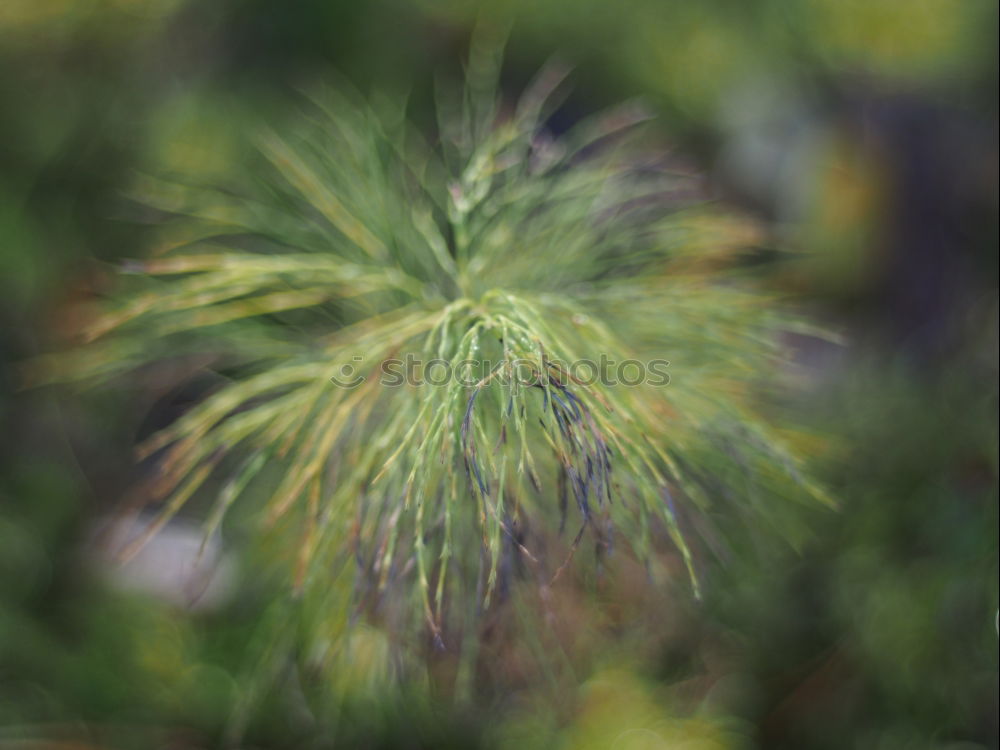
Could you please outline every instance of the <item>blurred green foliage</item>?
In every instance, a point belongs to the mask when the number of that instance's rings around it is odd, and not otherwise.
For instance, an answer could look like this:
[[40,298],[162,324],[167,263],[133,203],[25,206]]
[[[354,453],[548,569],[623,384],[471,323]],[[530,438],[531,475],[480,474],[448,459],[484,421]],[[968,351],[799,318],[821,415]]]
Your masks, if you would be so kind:
[[[218,746],[242,732],[245,746],[302,747],[340,741],[358,747],[526,746],[913,748],[996,747],[997,737],[996,4],[987,2],[794,0],[682,2],[402,2],[277,4],[254,0],[213,3],[41,0],[8,0],[0,6],[0,418],[0,744],[61,739],[95,747]],[[759,243],[763,262],[776,264],[781,284],[854,341],[848,352],[803,349],[803,386],[779,405],[811,423],[831,449],[818,469],[842,500],[840,512],[801,510],[798,550],[779,544],[769,528],[730,538],[727,564],[711,567],[703,606],[647,584],[621,560],[612,593],[589,581],[560,601],[560,619],[535,647],[566,651],[566,669],[538,682],[526,642],[497,632],[481,661],[475,706],[440,705],[432,688],[396,692],[379,631],[358,630],[358,675],[344,675],[345,692],[357,695],[334,712],[300,659],[268,660],[258,635],[269,618],[288,617],[289,649],[294,654],[296,610],[275,582],[256,575],[251,551],[237,593],[218,610],[194,615],[149,598],[110,590],[82,552],[92,520],[106,512],[132,482],[130,449],[162,392],[142,382],[122,405],[80,403],[21,389],[17,363],[54,347],[77,326],[80,306],[107,292],[108,264],[148,253],[149,233],[124,217],[121,194],[154,161],[196,163],[208,173],[241,155],[218,146],[247,112],[268,112],[282,87],[331,64],[358,86],[409,98],[418,124],[430,116],[434,73],[456,79],[471,24],[513,21],[507,83],[514,89],[555,52],[577,65],[576,91],[552,124],[638,94],[662,114],[663,129],[712,176],[718,192],[759,212],[773,230]],[[807,252],[812,263],[784,263],[783,243]],[[429,686],[450,664],[429,665]]]

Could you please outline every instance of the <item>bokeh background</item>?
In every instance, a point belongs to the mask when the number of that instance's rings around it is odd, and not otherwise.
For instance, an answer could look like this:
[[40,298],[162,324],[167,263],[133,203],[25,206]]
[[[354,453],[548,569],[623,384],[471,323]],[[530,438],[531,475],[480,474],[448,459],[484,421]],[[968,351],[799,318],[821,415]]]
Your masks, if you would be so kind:
[[[218,0],[3,0],[0,17],[0,747],[306,747],[813,748],[997,748],[998,665],[997,5],[985,0],[496,0],[490,3],[424,0]],[[92,559],[88,539],[142,470],[131,462],[134,441],[182,410],[198,394],[168,393],[154,375],[128,392],[80,397],[23,388],[19,365],[71,335],[81,304],[107,293],[115,264],[148,253],[149,232],[123,206],[123,195],[136,176],[156,165],[220,173],[241,156],[233,131],[281,106],[283,92],[318,73],[407,105],[416,123],[431,123],[435,80],[456,81],[476,26],[509,33],[503,85],[513,95],[553,56],[574,66],[573,92],[550,124],[556,131],[587,113],[636,96],[655,112],[662,137],[706,177],[712,200],[757,218],[753,248],[775,286],[840,336],[840,344],[799,337],[782,408],[827,445],[814,469],[841,501],[841,510],[797,508],[783,530],[732,526],[702,602],[694,603],[683,585],[651,593],[625,565],[601,604],[562,601],[577,625],[563,634],[573,677],[548,680],[525,667],[531,648],[493,637],[475,701],[439,701],[430,687],[388,690],[387,647],[378,631],[358,628],[355,668],[335,676],[349,699],[329,715],[318,710],[260,637],[260,625],[282,607],[281,583],[258,574],[238,543],[213,553],[211,579],[197,607],[177,587],[176,556],[192,538],[181,523],[143,570],[116,571]]]

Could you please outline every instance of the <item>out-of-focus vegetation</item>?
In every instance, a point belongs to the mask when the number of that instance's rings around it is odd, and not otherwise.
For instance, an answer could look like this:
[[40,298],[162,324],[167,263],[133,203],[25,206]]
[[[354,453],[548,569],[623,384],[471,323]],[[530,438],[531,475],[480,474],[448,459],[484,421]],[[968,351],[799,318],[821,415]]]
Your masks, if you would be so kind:
[[[305,2],[291,6],[248,0],[217,3],[11,0],[0,7],[0,248],[3,456],[0,496],[0,744],[63,740],[96,747],[320,746],[336,739],[345,746],[939,748],[997,746],[997,277],[996,4],[838,1],[565,3]],[[83,399],[21,388],[19,363],[56,348],[79,329],[81,310],[109,293],[113,264],[152,253],[151,236],[122,197],[154,163],[216,176],[246,157],[233,133],[249,118],[272,114],[284,90],[329,69],[397,104],[407,95],[413,121],[430,129],[434,75],[455,82],[474,22],[512,25],[504,84],[513,93],[554,53],[575,65],[574,93],[549,122],[557,132],[608,104],[639,95],[659,114],[658,128],[709,178],[716,196],[758,214],[768,231],[748,240],[772,280],[818,319],[846,334],[844,347],[796,337],[799,360],[773,410],[809,426],[826,450],[813,468],[841,502],[837,512],[803,506],[784,517],[797,541],[764,524],[747,530],[720,512],[715,563],[705,559],[704,602],[692,601],[682,579],[652,587],[641,569],[619,554],[601,578],[572,580],[554,594],[548,630],[516,630],[518,612],[484,623],[471,700],[456,704],[440,695],[457,667],[447,654],[404,670],[385,630],[359,623],[349,634],[352,659],[331,681],[311,672],[285,586],[262,564],[274,551],[256,548],[234,531],[221,551],[236,571],[226,589],[200,609],[113,585],[94,551],[94,528],[149,468],[131,462],[135,441],[164,425],[215,384],[204,374],[185,392],[172,387],[185,372],[149,372],[126,392]],[[539,672],[538,652],[559,654],[560,666]],[[401,687],[394,676],[421,670],[427,677]],[[513,600],[530,609],[531,590]]]

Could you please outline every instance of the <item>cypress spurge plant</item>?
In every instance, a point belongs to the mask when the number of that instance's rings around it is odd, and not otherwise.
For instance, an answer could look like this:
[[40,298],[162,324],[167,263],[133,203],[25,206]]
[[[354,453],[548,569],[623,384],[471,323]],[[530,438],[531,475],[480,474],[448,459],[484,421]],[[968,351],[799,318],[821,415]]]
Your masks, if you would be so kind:
[[546,70],[514,107],[503,110],[474,65],[468,89],[443,112],[439,141],[431,147],[400,117],[380,117],[366,104],[330,90],[315,91],[286,125],[255,136],[260,158],[220,187],[149,178],[140,185],[140,200],[164,212],[164,244],[151,259],[127,266],[129,292],[83,332],[86,343],[60,365],[78,379],[102,382],[138,367],[197,352],[212,354],[229,380],[139,447],[140,456],[158,456],[156,476],[138,493],[159,515],[124,554],[131,554],[199,492],[214,498],[205,533],[213,534],[241,495],[264,497],[260,521],[295,549],[290,581],[323,617],[346,620],[360,609],[386,607],[448,649],[450,635],[474,622],[466,613],[495,602],[515,573],[544,587],[557,584],[572,559],[582,545],[605,557],[617,547],[655,565],[654,549],[671,539],[697,593],[699,576],[691,549],[715,512],[780,517],[782,500],[818,492],[804,481],[792,439],[754,412],[752,393],[783,358],[777,335],[799,325],[733,261],[746,225],[693,203],[691,177],[671,170],[665,156],[636,147],[633,132],[643,113],[629,106],[582,122],[556,139],[545,130],[545,119],[562,75]]

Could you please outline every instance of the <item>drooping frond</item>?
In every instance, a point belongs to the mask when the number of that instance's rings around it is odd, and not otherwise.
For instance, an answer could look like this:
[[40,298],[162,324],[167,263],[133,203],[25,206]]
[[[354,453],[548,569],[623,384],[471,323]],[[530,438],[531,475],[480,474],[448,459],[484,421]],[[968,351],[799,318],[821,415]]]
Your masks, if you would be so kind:
[[[439,639],[448,628],[449,611],[495,598],[513,560],[542,586],[556,582],[578,546],[590,539],[603,554],[622,541],[643,559],[664,535],[673,540],[698,588],[691,533],[680,518],[713,510],[722,499],[764,514],[808,486],[795,451],[753,408],[752,388],[782,360],[777,335],[795,324],[731,262],[746,226],[696,204],[691,176],[672,170],[668,158],[636,147],[627,135],[646,115],[631,105],[583,122],[557,138],[545,130],[546,103],[562,74],[546,70],[513,109],[504,114],[480,79],[471,88],[463,120],[442,123],[440,147],[431,148],[406,127],[385,124],[365,105],[329,90],[313,93],[295,126],[257,136],[261,161],[220,189],[149,178],[138,187],[142,200],[165,213],[163,252],[128,269],[143,287],[83,330],[84,346],[60,359],[59,375],[99,382],[131,368],[191,352],[211,353],[237,375],[139,447],[142,456],[158,455],[158,474],[142,492],[160,515],[126,553],[133,552],[200,491],[216,496],[206,524],[211,533],[249,486],[267,486],[261,522],[279,527],[296,542],[295,584],[323,599],[331,569],[353,571],[354,604],[377,602],[388,591]],[[563,554],[549,554],[546,542],[562,533]]]

